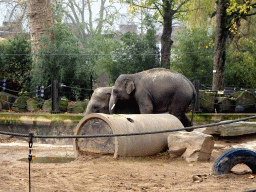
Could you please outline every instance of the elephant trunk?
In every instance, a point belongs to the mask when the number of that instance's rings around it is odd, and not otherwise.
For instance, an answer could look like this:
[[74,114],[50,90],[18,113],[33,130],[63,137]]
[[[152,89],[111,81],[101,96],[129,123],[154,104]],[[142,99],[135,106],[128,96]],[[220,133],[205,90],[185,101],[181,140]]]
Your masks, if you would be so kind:
[[88,115],[92,113],[91,110],[91,106],[89,105],[87,105],[86,112],[85,110],[84,115]]

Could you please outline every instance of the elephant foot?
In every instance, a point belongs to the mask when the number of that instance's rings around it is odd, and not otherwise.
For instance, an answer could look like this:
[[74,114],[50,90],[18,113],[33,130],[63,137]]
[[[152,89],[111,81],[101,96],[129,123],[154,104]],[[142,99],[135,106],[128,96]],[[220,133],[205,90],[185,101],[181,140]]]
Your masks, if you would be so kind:
[[[193,125],[193,123],[189,120],[190,121],[186,121],[184,122],[186,123],[182,122],[184,127],[187,128],[188,127],[192,127]],[[187,132],[191,132],[195,129],[191,128],[190,129],[186,129]]]

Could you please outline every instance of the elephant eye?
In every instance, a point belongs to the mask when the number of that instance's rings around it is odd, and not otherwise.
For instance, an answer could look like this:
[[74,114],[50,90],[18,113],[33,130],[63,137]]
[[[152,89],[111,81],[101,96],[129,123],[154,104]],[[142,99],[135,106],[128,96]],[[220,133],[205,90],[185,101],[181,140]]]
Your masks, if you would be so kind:
[[92,107],[94,111],[95,110],[96,110],[100,107],[95,105]]
[[116,94],[118,93],[118,90],[114,89],[113,88],[113,93]]

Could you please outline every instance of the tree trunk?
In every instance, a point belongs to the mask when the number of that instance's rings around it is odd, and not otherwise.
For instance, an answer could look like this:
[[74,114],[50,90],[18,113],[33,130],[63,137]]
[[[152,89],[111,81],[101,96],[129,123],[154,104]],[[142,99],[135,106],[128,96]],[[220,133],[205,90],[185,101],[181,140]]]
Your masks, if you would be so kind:
[[215,37],[214,58],[214,64],[213,77],[212,90],[223,90],[224,88],[224,70],[226,53],[225,48],[226,50],[226,42],[228,34],[227,19],[227,17],[226,10],[229,4],[229,0],[219,0],[217,4],[216,21],[216,33]]
[[172,25],[172,17],[173,19],[174,12],[171,8],[171,5],[169,0],[163,0],[163,32],[161,38],[161,67],[168,69],[170,69],[170,59],[171,47],[173,43],[172,39],[171,41]]
[[[42,47],[42,45],[40,40],[43,35],[45,35],[49,36],[50,40],[52,40],[54,36],[52,32],[48,30],[54,26],[51,7],[52,7],[51,0],[28,0],[27,3],[28,12],[27,15],[29,19],[29,23],[31,39],[31,50],[33,54],[38,54],[40,51]],[[37,56],[33,55],[33,60],[36,61]]]

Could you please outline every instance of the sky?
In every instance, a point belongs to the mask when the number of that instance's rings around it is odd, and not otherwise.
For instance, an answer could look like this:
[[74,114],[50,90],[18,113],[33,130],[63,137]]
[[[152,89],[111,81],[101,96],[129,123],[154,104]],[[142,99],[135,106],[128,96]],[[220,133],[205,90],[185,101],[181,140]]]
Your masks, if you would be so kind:
[[[11,11],[13,6],[11,4],[4,2],[0,2],[0,26],[4,25],[3,24],[3,21],[6,21],[8,16],[9,15]],[[124,14],[128,13],[127,12],[127,5],[126,7],[124,6],[121,7],[120,4],[116,3],[114,5],[120,10],[119,13]],[[97,13],[98,15],[99,11],[99,4],[97,2],[93,2],[92,5],[93,5],[92,8],[93,9],[92,12],[95,13],[95,18]],[[18,17],[19,16],[21,15],[21,9],[16,9],[15,13],[13,14]],[[14,1],[16,0],[12,0]]]

